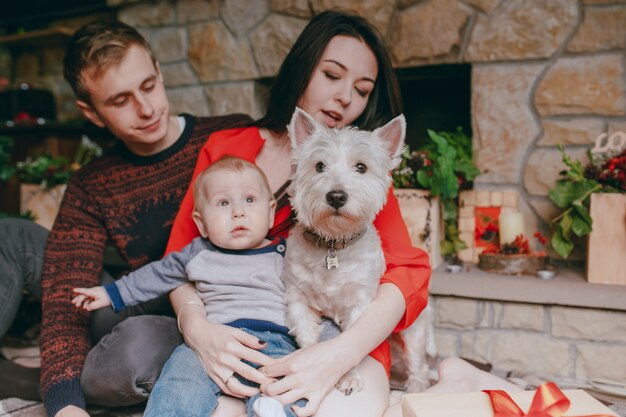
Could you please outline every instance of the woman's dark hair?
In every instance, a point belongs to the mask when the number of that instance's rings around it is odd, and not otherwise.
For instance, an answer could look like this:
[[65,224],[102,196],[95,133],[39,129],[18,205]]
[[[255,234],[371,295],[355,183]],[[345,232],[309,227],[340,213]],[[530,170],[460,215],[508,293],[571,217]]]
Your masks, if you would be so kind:
[[269,92],[265,116],[257,121],[255,125],[280,133],[284,133],[299,100],[305,92],[314,71],[331,39],[339,35],[354,37],[365,42],[375,56],[378,64],[378,75],[364,112],[352,123],[357,127],[367,130],[372,130],[383,125],[403,111],[399,85],[386,48],[379,34],[364,18],[335,11],[325,11],[312,19],[299,36],[283,62]]

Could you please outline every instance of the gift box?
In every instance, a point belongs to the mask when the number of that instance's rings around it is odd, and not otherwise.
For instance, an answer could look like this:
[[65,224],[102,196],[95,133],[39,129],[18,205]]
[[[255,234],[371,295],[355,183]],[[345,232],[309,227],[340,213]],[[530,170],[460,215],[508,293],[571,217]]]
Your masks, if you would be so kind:
[[431,393],[409,394],[404,395],[402,401],[403,417],[551,417],[619,417],[615,413],[583,390],[561,390],[552,383],[545,383],[535,391],[522,391],[516,392],[492,391],[465,393]]

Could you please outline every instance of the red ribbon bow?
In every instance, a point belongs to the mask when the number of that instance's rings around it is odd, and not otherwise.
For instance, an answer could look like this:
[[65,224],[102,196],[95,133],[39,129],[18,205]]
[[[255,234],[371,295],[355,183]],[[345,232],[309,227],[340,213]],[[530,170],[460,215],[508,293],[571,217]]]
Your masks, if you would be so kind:
[[[565,413],[570,408],[570,401],[553,382],[548,382],[541,385],[537,390],[527,414],[525,414],[505,391],[497,390],[484,390],[490,397],[491,403],[494,410],[494,417],[564,417]],[[613,417],[605,414],[595,414],[586,416],[576,416],[579,417]]]

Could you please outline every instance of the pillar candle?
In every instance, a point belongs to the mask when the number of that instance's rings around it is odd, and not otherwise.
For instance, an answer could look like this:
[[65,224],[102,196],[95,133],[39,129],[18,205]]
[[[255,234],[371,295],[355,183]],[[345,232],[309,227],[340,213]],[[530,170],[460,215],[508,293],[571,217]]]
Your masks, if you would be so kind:
[[522,214],[523,213],[510,211],[508,212],[501,212],[499,216],[499,231],[500,245],[503,245],[507,243],[512,243],[519,234],[524,234],[524,220]]

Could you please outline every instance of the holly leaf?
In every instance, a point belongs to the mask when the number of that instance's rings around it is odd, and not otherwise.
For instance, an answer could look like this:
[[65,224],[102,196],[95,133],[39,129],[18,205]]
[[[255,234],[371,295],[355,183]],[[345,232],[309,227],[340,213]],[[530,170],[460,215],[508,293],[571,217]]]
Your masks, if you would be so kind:
[[455,168],[456,172],[461,173],[467,181],[473,181],[480,173],[480,171],[471,160],[467,159],[463,159],[456,162]]
[[444,198],[455,198],[458,194],[458,182],[453,169],[453,162],[447,158],[443,157],[438,159],[437,163],[434,167],[433,172],[433,177],[430,184],[437,184],[438,188],[438,192],[435,194],[433,191],[433,195],[440,195]]
[[592,219],[588,211],[580,201],[574,201],[572,204],[573,209],[572,216],[572,230],[576,235],[580,237],[589,234],[592,230]]
[[423,170],[419,170],[416,174],[416,177],[419,184],[426,189],[431,189],[431,185],[430,176],[429,176],[427,171],[422,169]]
[[0,180],[5,181],[9,179],[14,175],[15,169],[11,166],[0,166]]
[[554,188],[549,191],[549,197],[559,208],[566,208],[575,204],[582,205],[586,201],[591,193],[599,190],[600,185],[596,180],[583,179],[585,180],[575,182],[564,180],[559,180]]
[[557,206],[561,208],[565,208],[569,206],[573,200],[575,200],[578,196],[576,187],[575,183],[563,180],[558,180],[556,186],[549,191],[549,197]]
[[584,236],[590,233],[592,229],[590,224],[585,221],[585,219],[579,216],[575,216],[572,223],[572,230],[574,234],[580,237]]
[[440,243],[440,247],[442,255],[446,256],[455,253],[454,246],[454,245],[451,241],[444,239],[442,239]]
[[556,232],[552,235],[551,244],[552,246],[559,255],[564,258],[567,258],[573,249],[574,245],[572,241],[564,236],[563,231],[560,226],[557,226]]
[[566,213],[558,224],[557,227],[560,231],[563,237],[569,240],[570,234],[571,236],[571,232],[573,221],[572,216],[568,213]]

